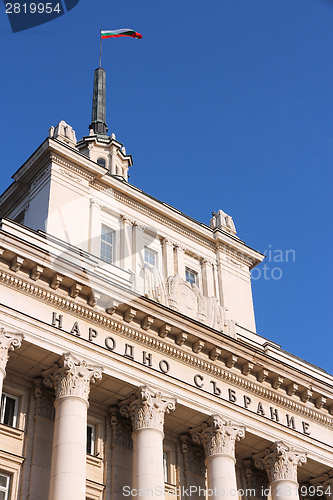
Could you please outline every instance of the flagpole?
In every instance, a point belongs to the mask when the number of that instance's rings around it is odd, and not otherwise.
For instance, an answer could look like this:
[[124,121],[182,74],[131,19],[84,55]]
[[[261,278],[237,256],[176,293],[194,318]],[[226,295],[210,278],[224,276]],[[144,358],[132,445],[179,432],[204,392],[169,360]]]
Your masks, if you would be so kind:
[[100,28],[100,51],[99,64],[99,68],[101,68],[101,56],[102,44],[101,31],[102,31]]

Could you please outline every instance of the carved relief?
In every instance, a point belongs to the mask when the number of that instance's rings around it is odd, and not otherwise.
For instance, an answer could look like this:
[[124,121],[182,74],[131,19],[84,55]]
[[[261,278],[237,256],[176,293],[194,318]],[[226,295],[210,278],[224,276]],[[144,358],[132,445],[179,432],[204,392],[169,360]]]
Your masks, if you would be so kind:
[[254,464],[252,460],[244,460],[243,465],[243,473],[246,480],[246,485],[249,490],[255,490],[255,497],[264,500],[268,497],[264,493],[265,489],[267,492],[268,484],[268,479],[266,473],[260,471],[260,470],[256,469]]
[[41,417],[51,420],[54,420],[55,416],[54,401],[54,395],[42,384],[42,380],[43,379],[39,378],[34,380],[35,387],[34,390],[34,395],[36,399],[35,415]]
[[65,353],[62,357],[59,362],[54,364],[52,368],[45,370],[42,374],[46,387],[54,387],[57,399],[69,396],[73,396],[81,398],[88,402],[88,400],[90,389],[90,384],[102,378],[102,368],[88,364],[85,360],[79,360],[69,353]]
[[185,473],[189,473],[199,475],[205,477],[206,468],[204,464],[204,455],[203,450],[193,445],[191,438],[186,435],[182,435],[184,436],[180,436],[180,443],[181,451],[183,455],[184,459],[184,463]]
[[199,321],[204,322],[209,326],[222,332],[225,322],[225,313],[224,308],[220,305],[215,297],[204,297],[198,286],[185,281],[179,276],[179,275],[167,277],[166,286],[167,305],[171,308]]
[[13,351],[16,348],[20,347],[23,339],[23,335],[18,333],[7,333],[4,328],[0,328],[0,369],[5,375],[5,371],[8,360],[9,355],[9,351]]
[[270,484],[271,483],[278,480],[289,480],[297,482],[297,467],[303,465],[307,461],[305,452],[294,448],[294,447],[284,443],[282,441],[278,441],[269,449],[265,451],[263,456],[257,455],[255,457],[255,464],[259,469],[266,470]]
[[163,432],[164,422],[164,414],[175,410],[176,399],[167,397],[158,392],[156,392],[147,386],[141,386],[138,391],[129,398],[120,404],[120,411],[122,415],[128,418],[130,417],[132,421],[134,431],[144,428],[152,428],[157,429]]
[[208,421],[198,428],[191,431],[194,442],[203,445],[205,450],[206,458],[218,454],[224,454],[235,458],[235,441],[245,437],[245,427],[239,426],[234,424],[230,421],[226,420],[223,416],[216,414],[210,417]]
[[124,447],[129,449],[133,449],[132,433],[132,429],[131,422],[122,418],[118,407],[112,407],[109,409],[111,432],[111,445],[113,446],[115,445]]

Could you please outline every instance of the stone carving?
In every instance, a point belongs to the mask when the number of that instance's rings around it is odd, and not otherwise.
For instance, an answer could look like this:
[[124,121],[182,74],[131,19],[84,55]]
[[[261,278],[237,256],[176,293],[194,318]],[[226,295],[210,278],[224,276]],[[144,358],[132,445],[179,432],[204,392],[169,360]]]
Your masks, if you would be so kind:
[[141,278],[143,281],[143,294],[147,297],[165,305],[167,301],[166,300],[166,293],[164,283],[159,271],[155,266],[145,263],[140,273]]
[[49,132],[50,136],[54,139],[57,139],[61,141],[69,144],[73,146],[75,146],[77,141],[76,142],[76,137],[75,132],[72,127],[62,120],[58,124],[55,128],[51,127]]
[[133,426],[133,431],[145,428],[152,428],[157,429],[163,432],[164,422],[164,414],[175,410],[176,399],[164,396],[159,392],[153,390],[147,386],[141,386],[138,391],[120,404],[120,411],[122,415],[128,418],[131,418]]
[[225,323],[225,310],[218,302],[217,297],[204,297],[198,286],[185,281],[178,275],[167,277],[166,288],[167,305],[171,308],[206,324],[219,331],[222,331]]
[[109,409],[111,432],[111,445],[113,446],[115,445],[124,447],[129,449],[133,449],[132,432],[132,427],[130,421],[121,418],[120,412],[118,407],[112,407]]
[[42,383],[42,379],[40,377],[34,380],[35,387],[34,388],[34,394],[36,401],[36,405],[35,412],[36,416],[42,417],[50,420],[54,420],[55,416],[54,401],[54,396]]
[[84,399],[87,403],[90,390],[90,384],[102,378],[102,367],[90,365],[84,360],[79,360],[69,353],[64,353],[59,362],[54,364],[51,368],[42,372],[44,382],[47,387],[54,387],[56,395],[56,400],[63,397],[72,396]]
[[271,483],[278,480],[288,480],[297,482],[297,467],[307,462],[306,461],[306,452],[296,449],[292,446],[281,441],[277,441],[270,449],[265,450],[264,455],[262,453],[254,456],[256,467],[263,470],[266,470],[270,484]]
[[190,437],[186,435],[182,435],[180,438],[180,443],[181,451],[184,457],[184,461],[185,473],[190,473],[198,475],[205,477],[205,473],[206,469],[204,463],[204,459],[205,459],[203,451],[198,447],[193,446],[192,441]]
[[236,425],[229,421],[219,414],[215,414],[210,417],[208,421],[198,428],[191,431],[193,441],[204,446],[206,457],[207,458],[213,455],[221,454],[228,455],[235,459],[235,441],[245,437],[245,427]]
[[255,490],[255,497],[264,500],[268,497],[264,493],[268,488],[268,479],[266,473],[260,471],[260,470],[256,469],[254,464],[252,460],[244,460],[243,465],[243,473],[246,480],[246,485],[249,490]]
[[5,371],[8,360],[9,355],[9,351],[13,351],[16,348],[20,348],[21,344],[24,337],[22,334],[16,333],[7,333],[4,328],[0,328],[0,370],[5,376]]
[[219,212],[212,212],[212,218],[210,221],[210,227],[213,229],[221,229],[235,235],[236,234],[236,230],[232,217],[228,215],[224,212],[221,210],[217,211]]

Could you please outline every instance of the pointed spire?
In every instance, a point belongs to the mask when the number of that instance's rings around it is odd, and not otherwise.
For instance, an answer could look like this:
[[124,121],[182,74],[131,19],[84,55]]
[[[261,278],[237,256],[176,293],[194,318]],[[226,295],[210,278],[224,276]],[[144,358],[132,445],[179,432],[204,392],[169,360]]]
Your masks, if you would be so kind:
[[98,68],[95,70],[94,77],[93,102],[92,107],[92,122],[88,128],[93,130],[95,134],[99,134],[106,135],[108,130],[107,126],[105,122],[106,118],[106,74],[105,70],[101,68]]

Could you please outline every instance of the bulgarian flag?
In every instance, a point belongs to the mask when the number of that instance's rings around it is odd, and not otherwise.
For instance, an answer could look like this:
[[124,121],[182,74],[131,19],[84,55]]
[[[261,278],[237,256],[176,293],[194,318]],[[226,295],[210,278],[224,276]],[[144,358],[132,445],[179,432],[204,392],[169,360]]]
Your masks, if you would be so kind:
[[138,39],[139,39],[143,38],[141,34],[130,29],[120,29],[116,30],[101,30],[101,39],[113,38],[122,37],[130,37]]

